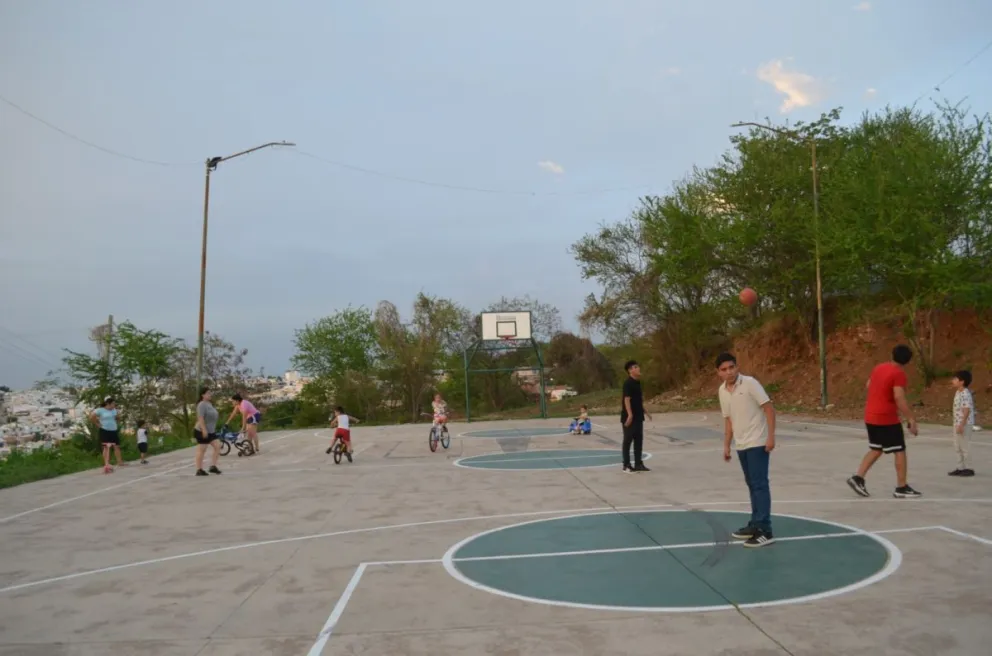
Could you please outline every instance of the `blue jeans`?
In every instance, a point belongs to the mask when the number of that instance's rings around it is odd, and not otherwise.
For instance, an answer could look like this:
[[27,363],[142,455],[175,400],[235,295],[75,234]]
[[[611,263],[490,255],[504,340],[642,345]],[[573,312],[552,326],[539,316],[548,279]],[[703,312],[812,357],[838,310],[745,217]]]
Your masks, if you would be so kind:
[[758,528],[766,532],[771,532],[771,499],[768,475],[770,454],[766,452],[764,445],[738,451],[738,455],[749,491],[752,512],[749,526]]

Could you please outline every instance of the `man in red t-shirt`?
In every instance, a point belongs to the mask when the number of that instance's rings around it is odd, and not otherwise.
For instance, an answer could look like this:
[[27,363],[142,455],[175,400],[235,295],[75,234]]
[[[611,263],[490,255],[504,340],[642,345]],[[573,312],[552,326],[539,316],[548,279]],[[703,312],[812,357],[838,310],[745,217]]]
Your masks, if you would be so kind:
[[899,413],[907,420],[909,430],[914,436],[918,434],[917,422],[906,398],[907,377],[904,368],[912,358],[912,351],[908,346],[899,344],[893,349],[891,362],[879,364],[873,370],[866,386],[867,396],[864,418],[868,434],[870,450],[864,457],[856,475],[848,479],[847,484],[858,494],[865,497],[870,496],[864,483],[866,474],[884,452],[894,454],[897,477],[897,486],[892,496],[899,498],[914,498],[922,495],[907,484],[907,463],[905,437]]

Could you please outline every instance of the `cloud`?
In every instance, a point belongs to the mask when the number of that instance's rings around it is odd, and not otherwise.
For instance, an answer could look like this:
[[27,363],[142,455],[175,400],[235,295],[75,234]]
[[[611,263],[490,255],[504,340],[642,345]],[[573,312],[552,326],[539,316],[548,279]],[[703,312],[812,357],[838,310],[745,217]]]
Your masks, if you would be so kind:
[[678,66],[672,66],[664,69],[663,74],[665,76],[676,76],[680,75],[682,71]]
[[853,11],[866,12],[871,9],[871,3],[864,1],[858,4],[853,6]]
[[824,94],[821,83],[810,75],[800,72],[786,70],[782,60],[774,60],[760,66],[757,71],[758,79],[773,86],[780,93],[786,96],[780,108],[782,114],[798,108],[809,106],[822,99]]
[[549,160],[546,160],[538,162],[538,166],[543,169],[557,175],[560,175],[564,173],[564,168],[559,164],[553,161]]
[[865,92],[865,96],[866,98],[870,98],[874,97],[877,93],[877,89],[873,88],[868,88]]

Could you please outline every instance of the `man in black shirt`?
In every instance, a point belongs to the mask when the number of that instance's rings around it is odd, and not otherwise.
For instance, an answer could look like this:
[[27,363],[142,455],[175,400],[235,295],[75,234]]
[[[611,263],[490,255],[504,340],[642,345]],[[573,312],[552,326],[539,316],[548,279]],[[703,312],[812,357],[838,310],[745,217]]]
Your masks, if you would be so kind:
[[[644,411],[642,391],[640,380],[641,372],[637,361],[630,360],[624,365],[628,376],[623,385],[623,392],[621,418],[623,429],[623,471],[627,473],[651,471],[642,463],[643,435],[643,424],[646,416],[650,420],[650,415]],[[631,466],[630,452],[632,443],[634,452],[634,465]]]

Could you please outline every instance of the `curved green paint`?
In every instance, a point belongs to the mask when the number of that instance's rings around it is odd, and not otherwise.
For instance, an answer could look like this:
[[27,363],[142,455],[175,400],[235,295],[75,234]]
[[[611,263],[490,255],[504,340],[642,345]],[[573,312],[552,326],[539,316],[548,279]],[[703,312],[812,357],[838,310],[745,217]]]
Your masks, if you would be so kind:
[[[888,549],[871,537],[813,520],[774,516],[773,523],[777,543],[758,549],[746,549],[731,539],[729,533],[747,523],[748,513],[688,511],[615,513],[555,519],[511,527],[472,539],[453,554],[455,566],[465,577],[496,590],[544,601],[617,607],[662,608],[710,607],[780,601],[828,592],[860,582],[882,570],[889,561]],[[647,548],[636,551],[471,561],[463,559],[630,548]],[[838,537],[781,540],[813,535]]]
[[608,450],[600,449],[553,449],[516,452],[508,452],[466,457],[458,461],[459,466],[483,469],[520,470],[563,469],[614,465],[622,465],[622,456],[619,449]]

